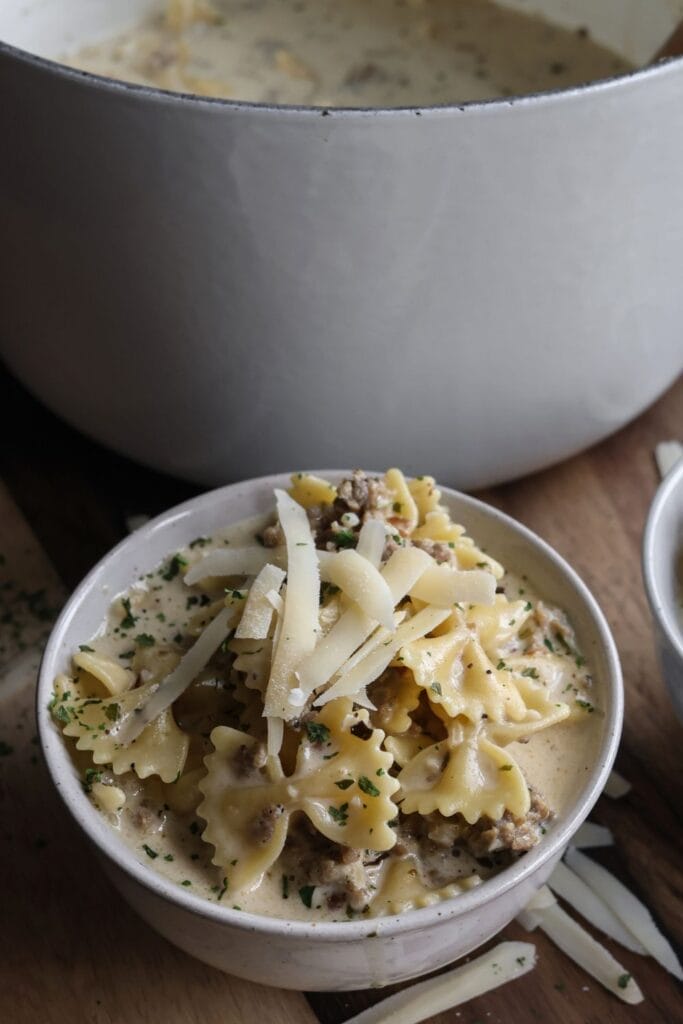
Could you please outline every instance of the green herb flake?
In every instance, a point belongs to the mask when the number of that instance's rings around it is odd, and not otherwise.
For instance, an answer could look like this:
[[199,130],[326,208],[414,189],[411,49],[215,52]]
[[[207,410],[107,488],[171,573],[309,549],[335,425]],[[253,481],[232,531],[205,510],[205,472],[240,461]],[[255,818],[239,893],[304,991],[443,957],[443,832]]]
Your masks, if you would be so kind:
[[79,645],[79,651],[86,653],[95,653],[94,649],[88,645],[86,644],[81,644],[83,645]]
[[551,653],[555,653],[553,645],[549,638],[545,637],[543,642],[546,647]]
[[192,885],[191,881],[187,879],[184,879],[180,884],[184,887],[188,887]]
[[187,562],[180,554],[175,554],[170,560],[165,570],[161,574],[162,578],[167,581],[171,581],[180,573],[181,569],[187,566]]
[[154,646],[156,642],[154,637],[150,634],[145,633],[141,633],[135,637],[135,641],[139,646],[144,647],[149,647]]
[[158,856],[158,852],[156,851],[147,844],[143,844],[142,848],[146,853],[150,859],[156,859]]
[[203,547],[211,542],[211,538],[202,536],[199,536],[189,543],[189,548],[193,549],[197,547]]
[[132,614],[131,607],[131,602],[129,598],[123,598],[121,602],[125,613],[125,615],[121,622],[121,628],[126,630],[134,627],[137,621],[137,617]]
[[431,683],[430,688],[436,695],[442,696],[442,690],[441,686],[439,682],[435,681]]
[[496,671],[504,670],[508,667],[506,665],[503,659],[499,660],[496,666]]
[[535,680],[539,679],[539,675],[538,670],[534,667],[527,667],[522,671],[521,675],[524,677],[531,678]]
[[499,770],[502,771],[510,771],[514,768],[512,764],[505,764],[500,766],[499,765]]
[[354,547],[356,544],[356,537],[352,530],[342,530],[335,533],[332,539],[333,542],[337,548],[345,548]]
[[84,776],[83,787],[85,793],[90,793],[92,789],[93,784],[97,782],[101,782],[103,775],[103,771],[90,767],[85,770]]
[[221,901],[223,897],[227,891],[228,887],[228,878],[224,876],[222,886],[217,895],[217,901]]
[[126,660],[131,660],[135,655],[135,649],[130,650],[122,653],[118,655],[119,659]]
[[120,716],[120,708],[119,704],[115,702],[110,704],[106,706],[105,711],[105,715],[108,720],[112,721],[116,721]]
[[528,612],[532,611],[533,606],[531,602],[527,601],[524,607],[524,612]]
[[289,879],[287,875],[283,874],[281,878],[281,883],[282,899],[287,900],[289,897]]
[[619,976],[617,984],[620,989],[626,989],[631,980],[632,977],[630,973],[625,973]]
[[355,781],[351,778],[347,778],[335,782],[335,785],[342,790],[349,788]]
[[393,508],[393,512],[400,515],[400,514],[402,510],[402,503],[398,501],[396,501],[395,503],[394,501],[392,508]]
[[593,713],[595,707],[588,701],[576,698],[575,702],[577,705],[585,710],[589,713]]
[[172,862],[174,861],[174,857],[173,855],[169,853],[164,856],[164,861],[168,862]]
[[380,777],[385,775],[386,773],[384,768],[378,768],[376,772],[376,776]]
[[359,788],[367,795],[375,797],[380,796],[380,791],[370,779],[363,775],[359,776],[358,784]]
[[63,724],[68,724],[71,720],[71,716],[69,710],[61,703],[54,711],[54,717]]
[[309,885],[301,887],[298,891],[301,901],[309,910],[312,906],[312,902],[315,886]]
[[311,721],[305,723],[305,726],[308,738],[311,743],[328,743],[330,738],[330,731],[328,727],[323,724],[318,722]]
[[342,826],[347,824],[348,820],[348,803],[344,803],[338,807],[331,805],[328,808],[329,815],[338,825]]

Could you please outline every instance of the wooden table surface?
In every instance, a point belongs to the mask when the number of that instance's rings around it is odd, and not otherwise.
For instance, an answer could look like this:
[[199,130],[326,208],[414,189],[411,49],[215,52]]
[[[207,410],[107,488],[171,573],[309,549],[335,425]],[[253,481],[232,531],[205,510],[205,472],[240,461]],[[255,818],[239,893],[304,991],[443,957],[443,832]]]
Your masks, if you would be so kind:
[[[132,913],[109,884],[54,797],[36,748],[30,684],[14,697],[0,679],[0,855],[2,938],[0,961],[0,1021],[15,1024],[148,1024],[232,1024],[268,1018],[269,1024],[339,1024],[381,996],[377,993],[322,994],[285,992],[237,980],[189,958],[161,939]],[[655,657],[652,630],[641,581],[639,549],[646,510],[658,483],[652,449],[662,439],[683,438],[683,381],[679,381],[656,405],[614,437],[557,467],[479,495],[530,526],[560,551],[587,581],[607,615],[621,653],[626,687],[626,720],[617,767],[634,785],[628,796],[615,802],[603,796],[591,817],[614,830],[617,846],[594,854],[645,900],[664,931],[674,943],[683,937],[681,835],[683,729],[674,717]],[[126,532],[125,517],[133,513],[155,514],[199,490],[134,465],[86,440],[47,412],[0,370],[0,400],[4,420],[0,456],[0,549],[28,599],[58,604],[67,590]],[[680,986],[657,965],[602,940],[640,983],[647,1000],[638,1007],[627,1007],[579,970],[539,932],[530,937],[511,924],[503,935],[535,941],[540,959],[536,970],[522,979],[433,1020],[439,1024],[525,1024],[532,1022],[670,1024],[683,1021]],[[29,650],[25,669],[29,679],[35,660]],[[6,604],[0,628],[11,631]]]

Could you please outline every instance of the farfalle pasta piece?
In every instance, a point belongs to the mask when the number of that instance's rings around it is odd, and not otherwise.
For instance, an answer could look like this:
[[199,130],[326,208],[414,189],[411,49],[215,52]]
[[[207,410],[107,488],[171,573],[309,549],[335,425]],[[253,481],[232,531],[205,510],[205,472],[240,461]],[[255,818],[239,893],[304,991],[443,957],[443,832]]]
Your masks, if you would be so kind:
[[226,871],[230,891],[255,888],[268,868],[275,862],[284,847],[291,813],[303,811],[318,831],[334,842],[360,849],[388,850],[395,844],[395,833],[388,823],[396,817],[397,807],[391,798],[399,785],[389,773],[393,757],[381,749],[384,733],[374,729],[365,741],[354,735],[350,729],[368,719],[365,712],[352,712],[349,700],[332,701],[313,721],[307,722],[305,736],[300,743],[293,775],[284,776],[278,757],[265,758],[263,748],[248,734],[220,726],[210,736],[216,750],[205,759],[207,774],[199,785],[205,797],[197,812],[207,822],[203,838],[215,846],[214,862]]
[[466,629],[457,629],[443,636],[424,638],[405,645],[401,652],[404,665],[412,671],[416,684],[426,691],[431,702],[442,706],[452,720],[461,714],[476,724],[484,715],[493,721],[522,720],[526,714],[526,707],[517,689],[509,678],[509,673],[498,672],[479,644]]
[[375,917],[399,914],[411,909],[425,907],[457,895],[471,886],[466,880],[454,882],[437,889],[428,889],[421,879],[417,861],[412,857],[407,857],[388,864],[382,876],[378,889],[370,905],[370,916]]
[[532,613],[530,603],[522,600],[510,602],[504,594],[496,594],[493,605],[488,606],[480,604],[473,605],[461,614],[468,627],[475,631],[480,642],[489,657],[497,662],[519,646],[519,634],[524,628]]
[[453,549],[458,568],[463,569],[479,568],[488,570],[499,580],[504,574],[504,568],[494,559],[483,552],[465,532],[462,526],[452,522],[447,510],[437,509],[426,513],[424,523],[413,530],[411,537],[413,541],[428,540],[446,543]]
[[383,746],[392,756],[395,763],[402,767],[406,765],[421,751],[425,749],[434,742],[433,738],[425,733],[409,733],[398,736],[386,736]]
[[400,806],[403,813],[418,813],[424,816],[439,811],[445,818],[460,813],[470,825],[486,815],[495,821],[501,818],[507,809],[514,817],[524,817],[530,808],[529,790],[521,770],[509,753],[488,739],[482,727],[464,726],[456,721],[450,729],[448,738],[432,745],[418,754],[399,773],[398,780],[401,787]]
[[116,662],[112,659],[92,651],[81,651],[73,657],[73,661],[77,668],[90,674],[102,684],[111,695],[118,695],[130,689],[135,681],[135,673]]
[[370,686],[368,694],[375,707],[371,715],[371,720],[374,726],[381,729],[387,734],[400,734],[406,732],[412,724],[411,713],[418,707],[420,696],[420,689],[409,671],[394,668],[388,670],[378,681]]
[[63,724],[64,734],[77,739],[77,749],[91,752],[93,762],[98,765],[110,763],[115,774],[121,774],[132,769],[141,779],[152,775],[159,775],[164,782],[172,782],[182,772],[189,746],[189,739],[178,727],[169,708],[150,722],[135,740],[124,746],[117,742],[118,731],[141,703],[146,700],[155,683],[151,682],[115,697],[105,698],[90,697],[60,702],[54,714]]
[[506,658],[505,665],[514,677],[517,687],[525,692],[533,706],[538,706],[540,711],[544,697],[551,704],[566,703],[568,709],[567,716],[574,720],[579,720],[587,713],[591,714],[596,710],[592,693],[585,685],[585,677],[575,672],[575,664],[564,656],[545,654],[541,655],[522,655]]

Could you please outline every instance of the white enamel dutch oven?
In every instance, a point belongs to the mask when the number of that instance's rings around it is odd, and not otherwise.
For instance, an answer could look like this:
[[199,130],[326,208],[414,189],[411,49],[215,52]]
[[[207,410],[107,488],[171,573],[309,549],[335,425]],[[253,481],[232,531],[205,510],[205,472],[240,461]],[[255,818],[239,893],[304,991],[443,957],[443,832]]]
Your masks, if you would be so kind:
[[[612,765],[620,738],[623,709],[623,688],[617,652],[604,617],[583,582],[555,552],[522,525],[479,501],[445,489],[443,495],[454,519],[463,524],[482,546],[514,572],[524,573],[541,596],[566,609],[576,630],[578,642],[591,667],[600,715],[600,733],[592,766],[576,784],[573,801],[535,848],[496,876],[456,898],[395,916],[339,923],[315,923],[269,919],[206,900],[161,876],[123,842],[88,800],[63,738],[48,709],[56,674],[68,670],[73,651],[99,628],[114,596],[196,536],[212,534],[220,526],[273,508],[273,487],[289,487],[288,476],[275,476],[235,484],[201,496],[165,513],[128,537],[93,569],[72,595],[55,626],[44,655],[38,685],[37,712],[40,741],[52,779],[74,821],[97,850],[110,879],[137,912],[172,943],[217,968],[251,980],[294,989],[337,990],[382,986],[432,971],[473,950],[504,927],[547,879],[567,844],[600,795]],[[321,475],[337,480],[341,473],[322,471]]]
[[[458,107],[359,111],[272,107],[185,96],[111,82],[46,59],[121,31],[163,0],[4,0],[0,6],[0,219],[6,263],[0,278],[1,351],[12,370],[53,409],[97,439],[154,467],[209,484],[298,464],[393,464],[473,488],[534,470],[596,441],[638,413],[676,377],[683,365],[683,59],[617,78],[558,93]],[[682,0],[506,0],[572,27],[587,25],[594,36],[640,66],[646,64],[683,14]]]

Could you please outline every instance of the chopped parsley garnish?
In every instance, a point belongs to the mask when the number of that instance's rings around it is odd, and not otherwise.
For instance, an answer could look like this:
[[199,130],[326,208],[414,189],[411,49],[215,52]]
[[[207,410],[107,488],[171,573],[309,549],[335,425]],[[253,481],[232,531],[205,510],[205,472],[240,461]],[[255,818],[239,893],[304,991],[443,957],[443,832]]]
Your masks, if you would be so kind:
[[154,637],[150,634],[142,633],[135,636],[135,641],[139,646],[144,647],[149,647],[154,646],[156,642]]
[[287,875],[283,874],[281,878],[282,899],[289,899],[289,880]]
[[299,888],[299,895],[303,904],[310,909],[312,905],[312,900],[315,886],[309,885]]
[[143,844],[142,848],[143,848],[147,855],[152,859],[156,859],[158,856],[158,852],[146,844]]
[[124,609],[125,615],[121,622],[121,628],[126,630],[134,627],[137,621],[137,617],[132,614],[131,607],[131,603],[129,598],[123,598],[121,602]]
[[322,723],[312,721],[305,723],[305,726],[308,738],[311,743],[328,743],[330,738],[330,729]]
[[626,989],[632,977],[630,973],[625,973],[620,975],[618,979],[618,987],[622,989]]
[[397,514],[400,514],[402,510],[402,506],[401,502],[397,501],[395,503],[394,501],[392,508],[393,508],[393,512]]
[[199,536],[189,543],[189,548],[193,549],[197,547],[203,547],[212,541],[210,537]]
[[81,644],[83,645],[79,645],[79,651],[86,653],[95,653],[93,648],[89,646],[86,644]]
[[348,803],[344,803],[337,808],[331,804],[328,808],[328,811],[332,819],[339,825],[346,825],[348,820]]
[[513,767],[513,765],[511,764],[506,764],[499,766],[499,770],[502,771],[511,771]]
[[71,720],[71,716],[69,710],[61,703],[54,711],[54,715],[57,720],[64,724],[68,724]]
[[546,637],[547,638],[544,638],[543,642],[547,649],[552,653],[554,653],[554,648],[550,639]]
[[370,779],[363,775],[360,775],[358,782],[359,788],[367,795],[375,797],[380,796],[380,791]]
[[539,675],[538,670],[534,667],[528,667],[522,671],[521,676],[531,678],[536,680],[539,679]]
[[489,563],[485,561],[481,561],[476,563],[476,566],[479,568],[484,569],[488,568],[489,564]]
[[111,721],[115,721],[119,718],[120,714],[120,708],[118,703],[115,702],[108,705],[105,709],[105,716]]
[[173,855],[169,853],[164,856],[164,860],[167,862],[171,862],[175,860]]
[[164,613],[160,612],[156,614],[156,619],[162,623],[166,621],[166,617]]
[[85,793],[90,793],[92,789],[92,785],[97,782],[101,782],[103,776],[103,772],[94,768],[90,767],[85,770],[83,788]]
[[442,690],[441,686],[439,682],[435,681],[431,683],[430,688],[434,693],[440,696],[442,695]]
[[499,660],[496,666],[496,670],[498,671],[506,669],[507,667],[503,659]]
[[226,892],[228,888],[228,878],[224,876],[223,880],[223,884],[221,888],[218,893],[217,898],[218,901],[222,900],[222,899]]
[[170,560],[164,572],[160,573],[163,579],[169,581],[173,580],[187,564],[187,562],[180,554],[175,554]]
[[188,887],[192,885],[191,881],[187,879],[184,879],[180,884],[185,887]]
[[576,698],[575,703],[585,710],[589,713],[592,713],[594,710],[594,706],[588,701]]
[[356,535],[350,530],[342,530],[335,533],[332,539],[337,548],[341,548],[354,547],[356,543]]
[[351,778],[347,778],[335,782],[336,786],[341,789],[344,790],[350,787],[355,781]]
[[531,602],[529,601],[528,600],[524,607],[524,611],[526,612],[530,612],[532,610],[533,606]]
[[128,660],[132,659],[135,655],[135,649],[130,650],[122,653],[117,656],[123,660]]
[[385,775],[386,773],[384,768],[378,768],[375,775],[380,777]]

